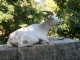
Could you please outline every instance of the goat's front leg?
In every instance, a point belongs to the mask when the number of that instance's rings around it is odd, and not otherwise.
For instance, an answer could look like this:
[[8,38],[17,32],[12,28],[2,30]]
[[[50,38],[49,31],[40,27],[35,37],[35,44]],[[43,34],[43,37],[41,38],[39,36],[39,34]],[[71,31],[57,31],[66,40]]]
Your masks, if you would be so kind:
[[48,36],[48,38],[47,36],[48,40],[64,40],[66,38],[64,37],[52,37]]

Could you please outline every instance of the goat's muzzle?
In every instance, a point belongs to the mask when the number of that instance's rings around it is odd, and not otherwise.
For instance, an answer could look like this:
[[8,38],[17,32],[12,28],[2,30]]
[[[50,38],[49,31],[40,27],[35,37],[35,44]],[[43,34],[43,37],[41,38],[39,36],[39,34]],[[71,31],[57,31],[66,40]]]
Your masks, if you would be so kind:
[[57,25],[60,25],[61,23],[62,22],[58,22]]

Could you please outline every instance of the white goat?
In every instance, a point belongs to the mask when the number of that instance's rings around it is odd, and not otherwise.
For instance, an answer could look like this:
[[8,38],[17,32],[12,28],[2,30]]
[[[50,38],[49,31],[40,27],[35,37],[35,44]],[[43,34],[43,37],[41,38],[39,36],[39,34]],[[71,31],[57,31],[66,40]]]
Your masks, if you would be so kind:
[[[48,17],[48,19],[42,23],[39,24],[33,24],[27,27],[21,28],[13,32],[9,35],[9,38],[7,42],[7,44],[8,46],[12,46],[14,45],[19,47],[24,47],[24,46],[31,46],[31,45],[35,44],[41,40],[43,41],[43,43],[48,43],[49,39],[51,39],[52,37],[49,37],[47,35],[49,28],[53,25],[56,26],[56,28],[57,28],[58,25],[60,25],[60,22],[56,16],[54,16],[54,14],[51,12],[50,11],[42,11],[42,12],[47,12],[47,14],[49,14],[50,16]],[[57,39],[60,39],[60,38],[57,38]],[[62,40],[63,38],[61,38]],[[57,30],[57,29],[56,29]],[[53,38],[54,39],[54,38]]]

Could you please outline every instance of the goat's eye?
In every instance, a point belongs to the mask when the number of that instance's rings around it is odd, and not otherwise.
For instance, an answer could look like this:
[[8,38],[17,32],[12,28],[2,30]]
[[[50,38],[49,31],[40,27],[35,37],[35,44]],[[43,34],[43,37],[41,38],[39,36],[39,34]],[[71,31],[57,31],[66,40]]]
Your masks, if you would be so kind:
[[59,20],[59,17],[58,18]]

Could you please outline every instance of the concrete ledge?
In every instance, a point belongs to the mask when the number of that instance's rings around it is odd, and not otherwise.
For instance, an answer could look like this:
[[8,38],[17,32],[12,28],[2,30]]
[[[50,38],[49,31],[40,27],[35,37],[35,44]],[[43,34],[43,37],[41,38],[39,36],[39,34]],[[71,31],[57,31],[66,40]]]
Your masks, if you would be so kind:
[[[56,54],[55,58],[57,58],[54,60],[80,60],[80,41],[68,39],[65,39],[62,43],[61,40],[59,44],[58,42],[60,41],[56,42],[55,50],[56,48],[55,53],[56,51],[55,55]],[[69,40],[69,41],[68,42],[68,40]],[[63,44],[63,42],[64,42],[64,43]]]
[[0,60],[17,60],[17,48],[9,48],[5,45],[0,45]]
[[0,48],[0,60],[80,60],[80,41],[79,40],[65,39],[63,40],[53,40],[49,41],[50,44],[36,45],[32,46],[34,47],[28,47],[16,48],[12,47],[14,48],[10,47],[7,47],[7,45],[1,45]]

